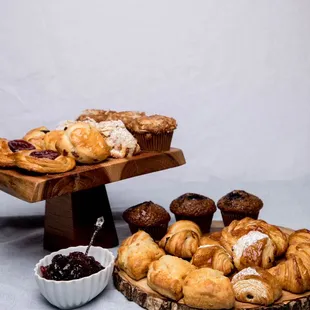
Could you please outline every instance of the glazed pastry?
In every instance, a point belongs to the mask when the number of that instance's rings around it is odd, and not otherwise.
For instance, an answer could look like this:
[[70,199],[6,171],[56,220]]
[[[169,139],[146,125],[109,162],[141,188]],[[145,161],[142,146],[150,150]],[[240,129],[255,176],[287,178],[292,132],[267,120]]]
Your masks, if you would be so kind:
[[310,231],[307,229],[301,229],[296,231],[289,236],[289,244],[290,246],[295,244],[304,243],[310,243]]
[[230,274],[234,268],[234,266],[232,262],[232,258],[222,246],[218,245],[201,245],[197,250],[193,256],[191,262],[195,267],[201,268],[205,267],[210,268],[221,271],[225,275]]
[[71,170],[75,167],[75,160],[67,156],[60,155],[59,153],[51,150],[36,151],[30,150],[32,151],[20,151],[16,153],[15,158],[16,166],[22,169],[34,172],[41,173],[60,173],[65,172]]
[[221,245],[220,243],[221,235],[221,231],[217,232],[214,232],[208,235],[203,235],[200,239],[200,246],[205,245]]
[[147,282],[148,286],[158,293],[171,299],[176,301],[180,300],[183,296],[183,290],[182,292],[184,278],[192,271],[196,269],[195,267],[188,262],[177,257],[166,255],[159,258],[159,260],[151,262],[147,276]]
[[49,129],[44,126],[30,130],[28,133],[27,131],[26,135],[22,139],[30,143],[35,146],[35,148],[39,150],[43,150],[45,149],[44,138],[47,132],[48,134],[49,130]]
[[283,232],[276,226],[269,224],[262,220],[254,220],[250,218],[245,218],[239,221],[236,220],[222,230],[222,235],[220,241],[226,250],[232,255],[232,247],[236,244],[237,240],[251,231],[258,231],[269,236],[269,237],[273,242],[276,246],[276,251],[275,256],[278,257],[284,254],[288,247],[288,239],[285,233]]
[[59,140],[63,133],[63,131],[59,130],[54,130],[45,134],[44,139],[44,147],[45,149],[50,150],[57,151],[56,144],[58,140]]
[[172,234],[185,230],[190,230],[196,233],[199,237],[199,239],[202,235],[201,231],[198,225],[193,222],[185,220],[181,220],[176,222],[169,227],[167,232],[168,234]]
[[15,166],[15,158],[14,154],[9,147],[8,143],[10,142],[6,139],[2,138],[0,138],[0,167],[11,167]]
[[160,247],[170,254],[174,255],[181,258],[191,258],[196,251],[199,245],[199,237],[194,231],[188,230],[184,230],[182,231],[170,234],[168,233],[163,237],[159,243]]
[[257,304],[267,306],[272,304],[281,297],[282,293],[282,289],[280,284],[276,278],[272,276],[269,272],[261,268],[255,267],[256,268],[249,267],[244,269],[238,273],[233,277],[231,282],[233,286],[234,293],[237,300],[243,302]]
[[256,266],[261,267],[266,269],[272,267],[275,260],[276,247],[272,240],[269,237],[269,236],[258,231],[250,231],[249,233],[243,236],[237,241],[233,247],[233,260],[235,267],[239,270],[252,266]]
[[56,146],[57,149],[61,154],[70,156],[80,163],[89,164],[98,163],[104,161],[110,154],[110,148],[107,144],[104,138],[97,129],[96,129],[89,124],[82,122],[78,122],[68,126],[66,130],[62,134],[59,140],[57,141]]
[[158,246],[150,236],[150,235],[143,231],[139,231],[133,235],[125,240],[121,245],[118,251],[118,264],[119,268],[123,270],[130,277],[135,280],[139,280],[147,276],[149,266],[153,261],[157,260],[166,253],[160,248]]
[[185,304],[191,307],[202,309],[230,309],[234,307],[235,302],[235,298],[231,282],[230,282],[229,278],[225,277],[222,272],[208,268],[202,268],[193,271],[185,278],[183,287],[184,301]]

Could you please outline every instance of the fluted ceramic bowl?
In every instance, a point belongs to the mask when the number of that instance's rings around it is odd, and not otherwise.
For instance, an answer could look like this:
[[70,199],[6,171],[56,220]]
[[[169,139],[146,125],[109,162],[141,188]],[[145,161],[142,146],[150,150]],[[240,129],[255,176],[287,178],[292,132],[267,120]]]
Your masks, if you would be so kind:
[[91,300],[103,291],[107,285],[112,274],[115,259],[113,255],[109,250],[99,247],[92,246],[89,251],[88,255],[93,257],[105,268],[98,272],[87,277],[79,279],[67,281],[62,281],[48,280],[42,277],[40,269],[41,266],[46,266],[50,264],[54,256],[58,254],[67,255],[72,252],[76,252],[77,251],[85,253],[87,246],[79,246],[75,247],[71,247],[54,252],[41,259],[36,265],[34,270],[36,282],[42,295],[53,305],[61,309],[70,309],[82,306]]

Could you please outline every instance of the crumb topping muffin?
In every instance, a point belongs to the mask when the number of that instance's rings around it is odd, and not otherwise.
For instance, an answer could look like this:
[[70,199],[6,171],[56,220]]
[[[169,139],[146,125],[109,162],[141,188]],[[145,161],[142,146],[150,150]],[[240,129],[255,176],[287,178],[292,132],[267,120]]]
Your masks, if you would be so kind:
[[215,202],[211,199],[205,196],[193,193],[185,193],[171,202],[170,208],[171,212],[177,215],[195,216],[197,217],[212,214],[216,211],[216,207]]
[[261,209],[263,206],[263,202],[261,199],[254,195],[242,190],[235,190],[223,196],[219,201],[218,200],[217,207],[222,211],[226,212],[245,213],[243,212],[250,213],[258,213]]
[[177,124],[175,119],[166,116],[158,115],[153,115],[149,116],[145,116],[139,117],[133,120],[132,121],[129,125],[129,129],[134,132],[139,133],[155,133],[153,134],[167,133],[171,132],[177,128]]
[[144,202],[129,208],[123,213],[123,217],[125,221],[135,225],[143,227],[152,226],[157,226],[155,225],[166,223],[170,221],[170,216],[168,212],[162,207],[156,204],[151,201]]

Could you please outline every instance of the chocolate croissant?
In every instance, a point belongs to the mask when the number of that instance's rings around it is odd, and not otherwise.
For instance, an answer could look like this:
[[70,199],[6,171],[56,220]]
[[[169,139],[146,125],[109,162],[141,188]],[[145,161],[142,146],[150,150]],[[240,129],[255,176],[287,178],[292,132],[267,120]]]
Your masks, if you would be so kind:
[[49,150],[40,151],[36,151],[30,150],[32,151],[21,151],[15,154],[15,158],[16,166],[22,169],[34,172],[41,173],[60,173],[65,172],[71,170],[75,167],[75,160],[67,156],[60,155],[60,153]]
[[222,230],[222,235],[220,241],[227,251],[232,255],[232,251],[233,247],[239,239],[243,236],[247,234],[251,231],[257,231],[269,236],[269,237],[273,242],[275,244],[276,248],[275,256],[278,257],[284,254],[288,247],[288,239],[285,233],[281,231],[278,227],[270,224],[262,220],[255,220],[247,217],[239,221],[235,220],[228,226]]
[[191,262],[193,265],[199,268],[204,268],[202,267],[210,268],[221,271],[225,275],[230,274],[234,268],[232,261],[232,257],[228,253],[222,246],[218,245],[214,245],[204,245],[199,247],[193,256]]
[[47,149],[45,147],[44,140],[45,134],[49,132],[49,129],[44,126],[43,126],[33,129],[26,133],[26,135],[22,139],[30,143],[36,147],[36,149],[41,150]]
[[238,273],[232,278],[231,282],[233,286],[235,297],[238,301],[249,303],[257,304],[267,306],[272,304],[281,297],[282,293],[282,289],[280,284],[276,278],[272,276],[269,272],[261,268],[255,267],[256,268],[250,267],[244,269]]
[[123,270],[130,277],[135,280],[139,280],[146,277],[150,264],[154,261],[166,254],[154,241],[149,234],[141,230],[136,233],[125,240],[121,245],[118,251],[118,256],[117,260],[119,268]]
[[244,268],[252,266],[256,266],[264,268],[268,268],[272,267],[275,260],[276,247],[272,240],[269,237],[269,236],[258,231],[250,231],[249,233],[243,236],[237,241],[233,247],[233,261],[235,266],[238,270],[242,270]]
[[56,147],[57,151],[66,156],[67,155],[75,159],[77,162],[87,164],[99,163],[106,159],[110,154],[110,148],[107,144],[104,137],[100,133],[99,131],[87,123],[82,122],[78,122],[68,126],[63,132],[59,138],[56,143]]

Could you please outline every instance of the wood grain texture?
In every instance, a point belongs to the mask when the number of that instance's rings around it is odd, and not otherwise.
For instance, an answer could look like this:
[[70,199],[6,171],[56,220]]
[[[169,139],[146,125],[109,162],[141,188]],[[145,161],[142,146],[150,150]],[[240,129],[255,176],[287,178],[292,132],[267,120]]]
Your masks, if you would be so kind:
[[185,159],[182,150],[173,148],[169,151],[160,153],[158,152],[145,152],[128,159],[109,159],[102,163],[94,165],[84,165],[78,166],[73,170],[65,173],[45,175],[38,175],[30,174],[24,171],[11,169],[0,169],[0,190],[6,192],[11,195],[28,202],[36,202],[67,194],[87,189],[133,177],[175,167],[185,164]]
[[[190,307],[184,304],[183,300],[175,302],[164,297],[151,289],[147,284],[146,278],[139,281],[136,281],[132,279],[124,272],[119,269],[116,262],[113,274],[113,279],[116,289],[120,291],[128,300],[133,301],[142,307],[149,310],[197,310],[197,308]],[[247,309],[256,310],[270,309],[279,310],[310,310],[310,291],[303,294],[293,294],[283,290],[283,297],[274,304],[268,307],[239,302],[237,301],[234,309],[243,310]],[[224,227],[221,221],[213,221],[211,231],[219,231]],[[289,235],[293,230],[286,228],[280,228]]]

